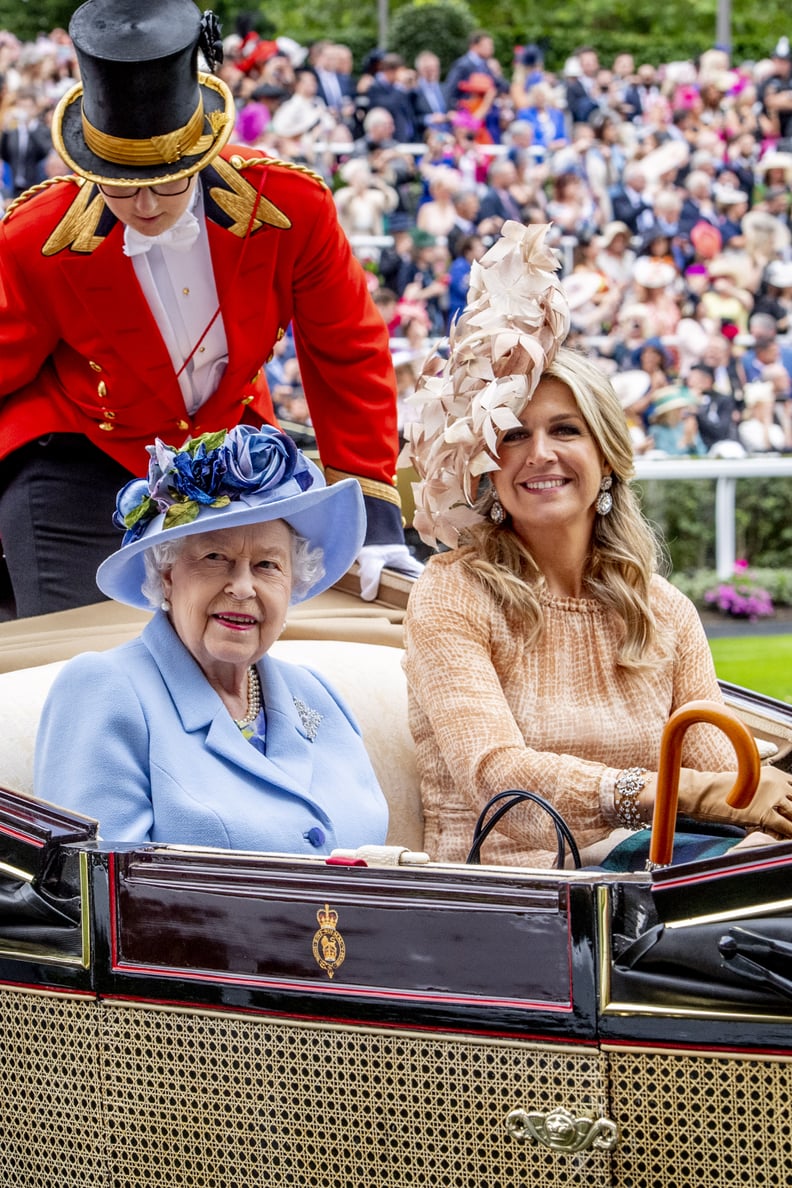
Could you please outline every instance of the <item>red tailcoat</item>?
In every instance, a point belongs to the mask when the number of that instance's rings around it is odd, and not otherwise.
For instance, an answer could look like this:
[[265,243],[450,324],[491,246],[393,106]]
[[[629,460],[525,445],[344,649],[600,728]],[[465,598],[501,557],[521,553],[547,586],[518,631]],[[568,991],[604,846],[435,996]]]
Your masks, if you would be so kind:
[[[365,276],[337,222],[332,196],[320,180],[300,169],[257,158],[249,151],[229,147],[200,173],[217,290],[228,342],[228,366],[217,390],[193,417],[188,416],[170,356],[139,286],[131,260],[123,254],[123,225],[110,213],[95,185],[78,178],[61,179],[15,205],[0,223],[0,457],[47,433],[81,433],[137,476],[145,474],[149,460],[144,447],[158,437],[172,445],[205,431],[276,419],[261,367],[292,320],[302,378],[322,462],[331,480],[350,474],[360,477],[371,519],[400,528],[398,497],[393,486],[397,449],[395,385],[386,328],[368,293]],[[378,533],[379,539],[393,539],[393,532]]]

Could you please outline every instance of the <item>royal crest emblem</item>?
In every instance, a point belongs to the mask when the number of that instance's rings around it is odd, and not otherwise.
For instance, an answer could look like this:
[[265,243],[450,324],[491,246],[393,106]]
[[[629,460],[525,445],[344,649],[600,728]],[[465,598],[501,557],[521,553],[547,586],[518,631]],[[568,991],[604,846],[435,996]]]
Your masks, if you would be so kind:
[[326,903],[317,913],[317,917],[320,927],[314,935],[312,947],[315,959],[320,967],[331,979],[345,959],[345,944],[343,938],[336,928],[339,914]]

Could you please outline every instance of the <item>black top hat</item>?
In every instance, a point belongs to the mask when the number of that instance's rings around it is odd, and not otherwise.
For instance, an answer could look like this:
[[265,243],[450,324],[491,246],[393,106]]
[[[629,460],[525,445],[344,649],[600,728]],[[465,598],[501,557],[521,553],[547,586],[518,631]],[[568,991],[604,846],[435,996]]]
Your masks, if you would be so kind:
[[69,28],[83,80],[63,96],[54,114],[52,131],[55,149],[75,172],[99,184],[125,182],[150,184],[191,175],[207,165],[228,140],[234,127],[235,111],[232,94],[221,80],[197,70],[198,50],[202,48],[210,64],[214,62],[220,33],[212,13],[201,15],[192,0],[88,0],[73,14]]

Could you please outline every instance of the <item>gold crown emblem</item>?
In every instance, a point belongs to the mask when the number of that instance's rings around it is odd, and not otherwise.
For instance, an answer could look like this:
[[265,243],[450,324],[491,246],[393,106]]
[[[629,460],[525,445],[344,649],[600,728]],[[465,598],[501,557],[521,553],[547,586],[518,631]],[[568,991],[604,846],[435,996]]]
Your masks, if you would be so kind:
[[329,904],[325,904],[323,908],[319,910],[316,914],[319,924],[322,929],[335,929],[338,919],[338,913],[334,910],[330,908]]

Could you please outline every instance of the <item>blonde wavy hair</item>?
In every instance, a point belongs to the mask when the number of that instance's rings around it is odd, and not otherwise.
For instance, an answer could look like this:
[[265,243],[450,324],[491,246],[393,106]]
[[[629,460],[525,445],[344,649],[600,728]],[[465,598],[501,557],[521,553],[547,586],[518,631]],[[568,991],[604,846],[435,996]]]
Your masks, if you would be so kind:
[[[625,627],[616,662],[626,670],[644,670],[657,662],[648,658],[649,648],[662,642],[649,600],[650,582],[659,568],[661,553],[658,540],[642,514],[629,482],[633,475],[633,452],[625,416],[611,385],[602,370],[584,356],[568,348],[561,348],[541,377],[557,379],[569,388],[585,421],[613,473],[612,509],[608,515],[596,515],[584,584],[585,594],[617,615]],[[537,642],[544,626],[540,597],[544,577],[531,553],[507,522],[497,527],[487,518],[495,496],[490,486],[476,503],[476,509],[488,519],[466,530],[462,539],[462,560],[506,610],[520,616],[530,644]]]

